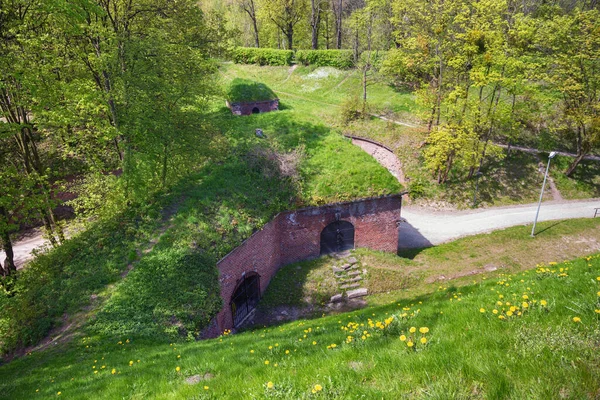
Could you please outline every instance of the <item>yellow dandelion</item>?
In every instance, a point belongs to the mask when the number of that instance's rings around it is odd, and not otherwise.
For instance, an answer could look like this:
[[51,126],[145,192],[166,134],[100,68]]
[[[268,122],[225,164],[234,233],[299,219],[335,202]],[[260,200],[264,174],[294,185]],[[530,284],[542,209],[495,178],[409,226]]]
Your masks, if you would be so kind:
[[540,303],[540,305],[545,307],[546,305],[547,307],[547,301],[545,300],[541,300]]
[[600,309],[595,309],[595,313],[600,314]]
[[581,322],[581,318],[579,317],[573,317],[573,322],[577,323]]
[[286,350],[285,353],[287,355],[291,352],[288,350]]
[[485,311],[485,308],[481,308],[479,309],[480,313],[485,313],[486,309]]
[[253,354],[254,352],[254,350],[250,350],[250,353]]
[[423,337],[420,339],[421,344],[426,344],[427,342],[427,338]]
[[96,370],[95,369],[94,374],[97,374],[98,372],[98,370]]
[[116,369],[113,368],[111,371],[111,374],[116,374]]
[[526,302],[523,302],[522,305],[523,308],[528,308],[529,306],[530,305]]
[[134,361],[129,361],[129,366],[132,366],[134,363]]
[[429,328],[427,327],[421,327],[419,330],[419,331],[421,334],[425,334],[429,332]]
[[324,388],[319,384],[315,384],[313,388],[314,392],[318,392],[322,390]]
[[494,313],[492,314],[498,314],[498,310],[496,309],[495,308],[492,312]]
[[269,365],[270,361],[269,360],[265,360],[264,363],[265,365]]
[[62,394],[59,390],[59,392],[57,392],[57,395],[61,395]]
[[181,355],[177,355],[177,358],[180,359],[181,357]]
[[401,341],[406,341],[406,339],[407,339],[405,335],[401,335],[400,338]]
[[513,315],[513,312],[509,310],[510,311],[507,311],[506,315],[509,317]]
[[312,344],[315,345],[318,343],[315,341],[313,341]]
[[208,386],[204,386],[203,388],[204,390],[208,390],[210,388]]
[[414,333],[416,332],[416,328],[415,327],[411,327],[409,330],[410,333]]
[[408,347],[413,347],[414,345],[415,344],[411,341],[408,341],[407,344]]
[[272,389],[274,385],[273,382],[269,381],[267,384],[267,388]]
[[181,370],[179,366],[178,366],[175,368],[176,372],[180,372],[180,370]]
[[528,295],[524,295],[521,297],[525,300],[528,300],[529,299]]

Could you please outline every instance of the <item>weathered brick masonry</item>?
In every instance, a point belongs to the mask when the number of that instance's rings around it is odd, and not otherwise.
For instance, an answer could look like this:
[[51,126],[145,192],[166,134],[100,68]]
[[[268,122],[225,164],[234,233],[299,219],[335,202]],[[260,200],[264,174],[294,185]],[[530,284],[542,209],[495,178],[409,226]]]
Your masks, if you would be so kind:
[[231,110],[234,115],[250,115],[254,113],[262,113],[267,112],[274,111],[279,109],[279,102],[278,98],[273,100],[269,100],[252,102],[234,102],[232,103],[226,102],[226,104]]
[[233,322],[230,304],[232,296],[245,274],[252,272],[259,273],[261,296],[279,268],[287,264],[320,256],[320,239],[322,230],[329,224],[338,220],[347,221],[353,224],[355,229],[354,246],[390,252],[396,252],[398,248],[398,223],[400,218],[401,200],[402,196],[394,195],[315,207],[280,213],[261,230],[254,234],[217,263],[224,307],[217,316],[207,334],[211,336],[233,327]]

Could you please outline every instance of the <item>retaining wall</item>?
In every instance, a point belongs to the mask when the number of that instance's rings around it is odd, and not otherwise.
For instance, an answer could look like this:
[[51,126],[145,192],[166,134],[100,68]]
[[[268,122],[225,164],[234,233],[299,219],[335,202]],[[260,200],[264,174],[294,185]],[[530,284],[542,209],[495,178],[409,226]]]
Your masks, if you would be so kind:
[[402,194],[381,197],[315,207],[280,213],[271,221],[218,262],[219,279],[224,306],[205,333],[206,336],[216,336],[225,330],[234,328],[230,305],[231,297],[246,273],[253,271],[260,275],[261,296],[278,269],[287,264],[320,256],[320,232],[328,225],[337,220],[347,221],[353,224],[355,229],[354,246],[397,253],[398,245],[398,228],[402,199]]

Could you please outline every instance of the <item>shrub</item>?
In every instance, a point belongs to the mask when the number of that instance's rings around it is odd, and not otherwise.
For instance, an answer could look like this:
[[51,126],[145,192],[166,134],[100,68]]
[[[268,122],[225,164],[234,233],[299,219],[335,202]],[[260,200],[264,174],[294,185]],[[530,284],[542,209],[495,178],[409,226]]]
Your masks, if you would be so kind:
[[232,52],[233,56],[233,61],[240,64],[253,64],[278,66],[292,65],[293,51],[289,50],[282,50],[263,48],[236,47]]
[[342,124],[346,125],[350,122],[356,120],[360,118],[362,114],[360,110],[362,109],[362,102],[358,96],[354,96],[346,99],[341,105],[340,115],[342,120]]
[[324,66],[329,66],[344,69],[348,69],[354,67],[354,56],[352,50],[298,50],[296,53],[296,61],[305,65]]

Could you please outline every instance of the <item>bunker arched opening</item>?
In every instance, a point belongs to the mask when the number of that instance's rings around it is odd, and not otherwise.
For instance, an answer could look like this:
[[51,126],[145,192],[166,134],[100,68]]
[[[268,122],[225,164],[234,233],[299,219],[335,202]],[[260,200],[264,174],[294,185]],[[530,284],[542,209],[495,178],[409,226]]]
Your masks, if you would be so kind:
[[354,245],[355,229],[353,224],[347,221],[338,220],[340,221],[335,221],[326,226],[322,231],[320,237],[320,255],[354,249]]
[[253,115],[254,114],[256,114],[260,113],[260,109],[258,107],[254,107],[252,110]]
[[230,304],[234,327],[238,327],[256,307],[260,299],[260,276],[254,272],[247,273],[244,273],[231,298]]

